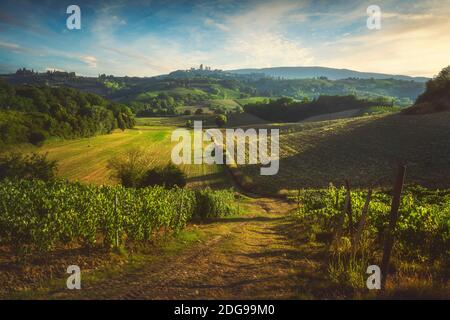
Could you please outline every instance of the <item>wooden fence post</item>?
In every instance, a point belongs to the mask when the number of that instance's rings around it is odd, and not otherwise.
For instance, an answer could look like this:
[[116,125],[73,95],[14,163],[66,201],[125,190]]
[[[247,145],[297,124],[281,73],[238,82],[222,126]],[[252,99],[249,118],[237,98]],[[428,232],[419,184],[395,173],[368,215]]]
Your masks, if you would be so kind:
[[[349,184],[347,180],[345,180],[346,188],[347,192],[346,193],[344,206],[342,214],[341,214],[337,223],[336,231],[334,237],[334,242],[339,245],[344,229],[345,215],[348,214],[349,209],[348,211],[349,206],[351,206],[351,200],[349,190]],[[338,204],[338,194],[337,192],[336,201],[336,207]]]
[[346,178],[345,182],[346,190],[347,190],[348,200],[347,206],[345,209],[349,219],[349,234],[351,241],[353,240],[353,236],[354,232],[353,227],[353,215],[352,208],[351,191],[349,182]]
[[367,216],[372,194],[372,190],[373,189],[369,188],[365,203],[363,209],[359,223],[357,229],[353,243],[354,248],[354,252],[356,252],[358,248],[359,244],[365,225],[367,218]]
[[400,205],[401,195],[403,188],[405,177],[406,169],[406,165],[400,165],[398,171],[394,187],[391,208],[389,226],[386,235],[384,245],[383,255],[381,267],[382,277],[382,287],[384,290],[389,270],[389,262],[392,249],[394,242],[394,234],[396,225],[398,218],[398,210]]

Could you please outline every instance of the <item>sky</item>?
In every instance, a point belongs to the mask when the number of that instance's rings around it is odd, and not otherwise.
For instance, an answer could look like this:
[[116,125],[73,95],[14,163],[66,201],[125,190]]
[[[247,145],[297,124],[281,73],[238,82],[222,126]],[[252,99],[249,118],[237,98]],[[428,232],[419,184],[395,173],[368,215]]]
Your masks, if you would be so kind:
[[[8,73],[22,67],[39,71],[52,70],[74,71],[78,74],[92,76],[105,73],[120,76],[151,76],[168,73],[175,70],[196,67],[202,64],[223,70],[287,66],[319,66],[350,69],[362,71],[432,77],[450,63],[450,0],[424,0],[420,1],[380,0],[362,1],[344,0],[308,0],[250,1],[241,0],[167,1],[137,0],[133,1],[29,0],[1,0],[0,5],[0,73]],[[68,5],[78,5],[81,12],[81,29],[69,30],[66,25]],[[380,29],[368,29],[367,24],[369,5],[377,5],[381,10]]]

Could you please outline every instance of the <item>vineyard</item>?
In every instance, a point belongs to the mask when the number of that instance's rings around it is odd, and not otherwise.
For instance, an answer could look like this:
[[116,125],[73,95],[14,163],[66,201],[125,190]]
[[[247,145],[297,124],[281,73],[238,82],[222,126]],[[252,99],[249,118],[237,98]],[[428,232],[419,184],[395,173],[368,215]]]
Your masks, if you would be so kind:
[[[338,188],[332,185],[325,189],[312,189],[300,190],[295,198],[298,203],[298,207],[295,214],[301,223],[309,223],[312,227],[312,236],[315,240],[327,242],[329,246],[330,262],[329,269],[330,277],[341,283],[346,282],[351,285],[361,287],[364,283],[361,278],[368,264],[380,264],[389,227],[392,196],[391,192],[381,190],[375,191],[348,190],[344,187]],[[398,213],[398,219],[394,232],[395,243],[393,251],[394,255],[391,264],[396,273],[422,272],[421,276],[436,279],[444,279],[443,283],[448,282],[450,259],[450,190],[433,191],[417,186],[409,186],[402,193]],[[356,280],[352,279],[352,273],[356,275]],[[348,206],[352,214],[348,215]]]
[[365,188],[374,181],[383,178],[380,182],[380,186],[389,187],[396,163],[403,160],[408,163],[408,182],[431,188],[450,188],[450,172],[449,167],[450,151],[449,146],[450,128],[448,124],[450,120],[450,113],[442,113],[416,116],[390,115],[375,115],[371,116],[310,123],[298,123],[278,125],[262,125],[257,128],[280,128],[280,162],[278,175],[272,176],[259,175],[260,165],[242,165],[238,168],[253,181],[253,192],[264,194],[275,194],[305,188],[326,188],[330,182],[337,184],[346,179],[351,179],[353,187]]
[[[450,190],[438,191],[432,191],[416,186],[407,188],[404,192],[399,212],[399,218],[396,237],[404,251],[411,253],[416,253],[422,257],[434,258],[440,255],[450,255]],[[331,187],[327,189],[314,189],[304,190],[300,192],[301,205],[296,213],[300,217],[314,217],[323,223],[324,228],[331,229],[344,210],[345,188]],[[381,235],[389,222],[389,216],[391,196],[388,192],[379,191],[373,192],[369,206],[366,226],[368,234]],[[357,225],[367,197],[367,191],[352,191],[351,195],[353,211],[353,225]],[[350,221],[344,221],[348,225]]]
[[14,246],[16,253],[25,253],[34,250],[41,252],[50,251],[60,244],[76,243],[84,247],[102,245],[109,248],[122,246],[131,241],[147,241],[168,233],[175,233],[184,228],[188,220],[195,216],[206,218],[224,216],[234,213],[234,193],[228,190],[214,191],[207,189],[197,192],[178,188],[167,190],[161,187],[155,187],[139,189],[127,188],[120,186],[95,186],[68,182],[60,180],[52,182],[32,181],[27,180],[15,181],[3,180],[0,184],[0,244]]

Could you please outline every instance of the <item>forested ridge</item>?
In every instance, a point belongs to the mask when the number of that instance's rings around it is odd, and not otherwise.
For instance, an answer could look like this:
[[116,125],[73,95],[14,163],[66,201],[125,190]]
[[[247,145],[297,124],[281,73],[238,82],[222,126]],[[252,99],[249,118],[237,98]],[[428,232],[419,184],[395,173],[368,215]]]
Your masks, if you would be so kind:
[[130,109],[125,105],[109,101],[95,94],[82,92],[72,88],[29,85],[12,86],[0,79],[0,144],[25,143],[41,144],[46,139],[52,136],[66,138],[86,137],[108,133],[117,128],[123,129],[134,127],[134,118]]
[[42,85],[71,87],[76,89],[101,95],[106,98],[114,101],[128,104],[135,114],[144,116],[167,115],[174,115],[180,113],[179,107],[203,104],[210,104],[210,100],[223,99],[233,99],[238,100],[253,97],[261,97],[274,98],[286,96],[297,100],[317,98],[321,95],[355,95],[360,97],[371,98],[383,97],[395,100],[395,104],[403,107],[412,105],[414,101],[425,89],[425,83],[412,80],[401,80],[393,78],[380,79],[368,78],[350,78],[334,80],[321,76],[304,79],[288,79],[266,76],[262,74],[235,74],[231,72],[216,70],[178,70],[166,75],[151,77],[120,77],[102,74],[97,77],[89,77],[79,76],[74,73],[54,71],[54,72],[39,73],[24,69],[20,69],[14,74],[1,76],[11,84],[21,84]]

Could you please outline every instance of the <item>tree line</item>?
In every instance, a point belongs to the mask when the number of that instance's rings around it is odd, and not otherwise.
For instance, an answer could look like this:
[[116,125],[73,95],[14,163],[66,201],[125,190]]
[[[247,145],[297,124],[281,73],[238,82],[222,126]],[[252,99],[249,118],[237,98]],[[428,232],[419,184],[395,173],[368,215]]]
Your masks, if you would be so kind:
[[393,101],[384,98],[366,99],[361,99],[349,94],[348,96],[321,96],[311,101],[307,99],[301,101],[297,101],[288,97],[284,97],[266,102],[260,102],[244,105],[244,111],[253,114],[265,120],[272,121],[292,122],[304,120],[306,118],[318,115],[337,112],[354,109],[358,109],[376,106],[393,106]]
[[430,80],[426,84],[426,88],[425,92],[418,97],[414,105],[414,106],[403,111],[407,114],[419,114],[436,112],[445,111],[450,111],[450,65],[441,70],[439,74]]
[[31,143],[38,145],[51,136],[66,138],[86,137],[108,133],[117,128],[124,129],[133,127],[135,123],[132,111],[125,105],[109,101],[95,94],[81,92],[72,88],[28,85],[13,86],[0,79],[0,144]]

